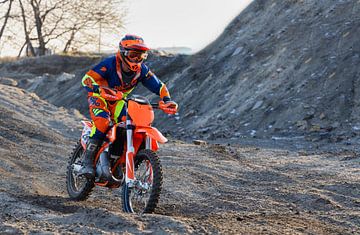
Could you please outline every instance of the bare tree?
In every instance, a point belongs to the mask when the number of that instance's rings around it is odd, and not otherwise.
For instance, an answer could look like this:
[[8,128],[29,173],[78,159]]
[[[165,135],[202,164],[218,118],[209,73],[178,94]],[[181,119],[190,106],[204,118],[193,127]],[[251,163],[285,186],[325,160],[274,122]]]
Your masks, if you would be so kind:
[[61,36],[64,32],[59,31],[59,27],[64,19],[64,15],[67,9],[71,3],[71,1],[61,0],[50,0],[46,1],[38,0],[30,0],[29,2],[33,10],[33,21],[35,25],[37,34],[37,39],[39,47],[39,55],[44,55],[46,48],[46,44],[52,40]]
[[1,5],[6,3],[9,2],[8,8],[6,13],[4,17],[4,22],[0,30],[0,39],[1,41],[1,37],[2,37],[6,26],[9,18],[10,17],[10,13],[12,6],[12,4],[14,0],[4,0],[0,2]]
[[98,51],[100,51],[100,47],[103,43],[101,41],[102,34],[103,35],[118,33],[123,27],[123,23],[126,12],[125,10],[120,11],[118,7],[122,5],[123,0],[108,0],[88,1],[79,0],[73,1],[73,5],[71,15],[68,19],[67,25],[69,26],[70,32],[67,36],[63,52],[67,52],[72,46],[80,48],[84,45],[92,45],[93,47],[98,46]]
[[[20,50],[18,55],[21,55],[24,48],[26,47],[28,52],[32,55],[45,55],[47,48],[58,48],[65,52],[67,52],[73,48],[79,48],[92,49],[100,45],[101,35],[118,34],[122,28],[123,19],[125,15],[125,11],[121,11],[117,5],[121,5],[123,0],[16,0],[0,0],[0,6],[9,3],[6,15],[5,12],[5,7],[0,8],[0,14],[4,14],[11,22],[12,28],[2,26],[2,33],[6,31],[7,38],[16,40],[13,46],[19,45]],[[18,38],[24,38],[24,42],[19,41]],[[12,6],[9,6],[11,2]]]
[[28,31],[27,26],[27,22],[25,14],[25,10],[21,0],[19,0],[19,3],[21,11],[21,16],[23,24],[23,26],[25,37],[25,42],[21,48],[19,52],[18,57],[21,55],[22,51],[26,44],[27,48],[27,50],[29,50],[31,55],[34,56],[35,56],[35,52],[31,41],[30,38],[30,32],[31,30]]

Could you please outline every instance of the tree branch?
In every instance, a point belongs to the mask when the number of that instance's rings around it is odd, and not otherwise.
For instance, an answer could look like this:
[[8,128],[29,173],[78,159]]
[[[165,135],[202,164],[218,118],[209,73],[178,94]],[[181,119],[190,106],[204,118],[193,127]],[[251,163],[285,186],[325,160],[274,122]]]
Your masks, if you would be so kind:
[[[25,35],[26,43],[32,54],[33,55],[35,55],[35,52],[33,47],[31,41],[29,34],[29,32],[27,30],[27,24],[26,20],[24,7],[21,1],[22,0],[19,0],[23,22],[24,33]],[[21,52],[20,50],[19,54],[19,56]],[[31,30],[30,31],[31,33]]]
[[54,6],[46,10],[41,16],[42,23],[43,22],[44,22],[47,15],[54,10],[58,8],[58,7],[62,2],[63,1],[59,1],[55,3]]
[[5,20],[0,31],[0,41],[2,36],[3,35],[5,28],[7,24],[7,22],[9,18],[12,5],[13,1],[14,0],[10,0],[10,1],[7,12],[5,16]]

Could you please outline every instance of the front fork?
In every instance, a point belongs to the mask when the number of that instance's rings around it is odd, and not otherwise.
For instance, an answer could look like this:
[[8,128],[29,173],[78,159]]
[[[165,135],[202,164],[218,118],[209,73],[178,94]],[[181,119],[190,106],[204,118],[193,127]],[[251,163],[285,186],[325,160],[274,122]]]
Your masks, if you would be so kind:
[[[131,118],[127,114],[126,123],[126,131],[127,141],[126,162],[126,172],[125,183],[130,187],[134,187],[136,182],[135,175],[135,167],[134,162],[135,150],[133,144],[133,127]],[[146,149],[151,149],[152,143],[152,139],[148,136],[146,136]]]
[[129,187],[133,187],[135,182],[135,178],[134,169],[135,171],[134,160],[135,150],[133,144],[133,127],[132,122],[129,116],[127,114],[126,127],[127,144],[126,161],[126,176],[125,180],[126,184],[128,184]]

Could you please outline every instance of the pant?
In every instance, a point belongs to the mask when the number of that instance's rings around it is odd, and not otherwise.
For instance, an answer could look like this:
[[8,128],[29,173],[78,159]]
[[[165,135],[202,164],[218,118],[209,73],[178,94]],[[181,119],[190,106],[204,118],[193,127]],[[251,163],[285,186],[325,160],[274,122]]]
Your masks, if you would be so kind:
[[111,122],[116,123],[120,122],[125,116],[125,110],[123,109],[125,102],[121,100],[122,101],[117,101],[113,102],[107,101],[95,93],[93,96],[88,96],[89,109],[91,118],[94,124],[92,131],[89,138],[102,140],[105,138]]

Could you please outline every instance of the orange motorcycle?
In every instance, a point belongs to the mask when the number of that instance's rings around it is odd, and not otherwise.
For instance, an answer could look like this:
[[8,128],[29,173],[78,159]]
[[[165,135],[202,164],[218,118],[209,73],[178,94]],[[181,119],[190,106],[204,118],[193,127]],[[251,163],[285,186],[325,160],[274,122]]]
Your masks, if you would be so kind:
[[[160,160],[156,152],[159,148],[158,143],[164,143],[168,141],[156,128],[151,126],[154,119],[154,108],[161,109],[167,113],[172,113],[171,108],[164,105],[162,101],[157,104],[151,104],[145,97],[135,96],[124,98],[120,95],[117,99],[116,94],[111,100],[123,100],[126,111],[126,121],[115,124],[110,127],[107,133],[106,138],[99,150],[94,160],[94,164],[96,171],[95,179],[88,179],[78,173],[82,166],[83,154],[92,129],[93,123],[89,121],[82,121],[83,129],[81,137],[72,154],[68,163],[67,174],[67,190],[70,197],[75,200],[86,200],[95,186],[114,188],[118,188],[122,186],[122,193],[123,211],[131,213],[152,213],[156,207],[161,193],[163,176],[162,168]],[[102,88],[103,92],[99,95],[106,99],[115,91],[108,88]]]

